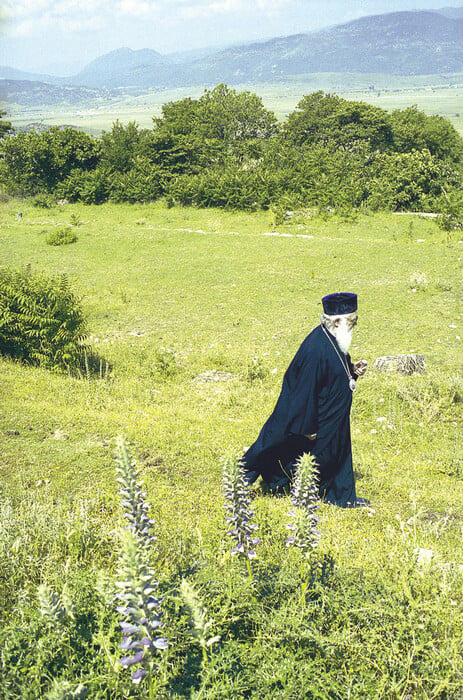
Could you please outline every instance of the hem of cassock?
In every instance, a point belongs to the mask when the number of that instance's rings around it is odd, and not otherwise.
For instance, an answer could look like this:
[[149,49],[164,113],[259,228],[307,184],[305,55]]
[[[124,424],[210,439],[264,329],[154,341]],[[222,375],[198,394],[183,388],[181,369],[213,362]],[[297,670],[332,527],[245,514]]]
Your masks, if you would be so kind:
[[258,478],[260,474],[256,471],[250,470],[252,471],[247,471],[244,475],[244,477],[246,481],[249,485],[252,485]]

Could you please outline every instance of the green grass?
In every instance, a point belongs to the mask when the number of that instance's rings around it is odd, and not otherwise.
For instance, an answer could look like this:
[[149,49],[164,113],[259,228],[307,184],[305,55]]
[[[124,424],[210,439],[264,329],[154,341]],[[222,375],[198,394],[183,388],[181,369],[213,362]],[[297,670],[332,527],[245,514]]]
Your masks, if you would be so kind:
[[[0,204],[0,264],[14,268],[28,264],[43,272],[67,274],[88,318],[92,347],[105,359],[101,379],[74,378],[0,359],[0,491],[3,505],[0,520],[0,614],[4,638],[3,697],[44,698],[54,676],[89,686],[91,697],[135,697],[123,672],[115,673],[105,649],[116,658],[119,638],[115,616],[99,595],[99,576],[114,576],[120,515],[113,455],[116,435],[125,435],[144,478],[159,536],[152,560],[166,593],[165,632],[171,643],[162,672],[164,697],[190,698],[458,698],[463,691],[461,640],[463,628],[462,573],[463,494],[461,444],[463,393],[463,241],[438,229],[433,220],[412,215],[360,214],[355,222],[317,217],[273,228],[269,213],[246,214],[151,205],[86,207],[73,204],[39,211],[24,200]],[[298,601],[300,560],[284,547],[289,499],[271,499],[258,491],[253,503],[262,543],[254,575],[257,582],[254,592],[228,553],[221,492],[221,458],[251,444],[275,403],[286,367],[306,334],[318,323],[321,296],[338,289],[358,292],[360,320],[352,351],[354,359],[367,358],[371,367],[353,399],[352,434],[358,493],[372,500],[374,512],[322,507],[320,556],[332,557],[335,569],[325,582],[315,579],[308,605],[301,611]],[[189,570],[222,637],[205,668],[189,639],[177,594],[179,576]],[[44,630],[37,616],[36,587],[45,581],[59,590],[67,579],[81,615],[70,631],[72,668],[62,660],[63,641]],[[377,356],[416,352],[426,355],[427,373],[410,377],[374,371],[373,362]],[[73,245],[53,247],[45,243],[49,232],[79,220],[79,237]],[[415,549],[433,549],[434,557],[428,567],[417,566]],[[200,381],[202,373],[213,370],[229,373],[221,382]]]

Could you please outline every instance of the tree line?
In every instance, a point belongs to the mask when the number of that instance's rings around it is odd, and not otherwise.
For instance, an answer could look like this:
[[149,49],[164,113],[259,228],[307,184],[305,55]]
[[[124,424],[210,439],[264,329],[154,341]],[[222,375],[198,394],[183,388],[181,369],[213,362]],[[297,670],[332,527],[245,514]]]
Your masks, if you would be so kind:
[[414,106],[390,112],[360,101],[351,101],[320,91],[305,96],[281,124],[260,98],[249,91],[238,92],[221,83],[197,99],[189,97],[163,105],[160,117],[153,117],[152,129],[141,128],[133,121],[124,125],[118,121],[98,139],[71,127],[53,127],[44,132],[12,133],[4,122],[0,131],[0,183],[5,193],[23,196],[45,195],[74,202],[97,204],[107,201],[132,203],[153,201],[162,197],[171,205],[178,204],[248,210],[273,208],[327,207],[339,210],[362,207],[403,211],[462,211],[463,140],[449,121],[439,115],[428,116]]

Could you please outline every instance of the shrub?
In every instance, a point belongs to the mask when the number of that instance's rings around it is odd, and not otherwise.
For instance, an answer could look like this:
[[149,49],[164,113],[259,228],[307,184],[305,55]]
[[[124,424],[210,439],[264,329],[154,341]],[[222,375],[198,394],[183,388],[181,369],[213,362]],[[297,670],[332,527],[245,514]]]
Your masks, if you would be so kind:
[[73,243],[77,241],[77,236],[75,232],[70,228],[66,227],[49,232],[46,238],[46,244],[56,246]]
[[75,366],[79,363],[86,348],[86,325],[79,302],[71,290],[66,275],[51,277],[38,273],[33,273],[28,265],[24,270],[16,271],[5,269],[0,270],[0,353],[21,360],[51,368],[62,369]]
[[130,203],[154,201],[162,194],[164,177],[163,172],[158,166],[152,164],[146,159],[138,158],[133,166],[129,171],[122,173],[114,173],[111,178],[109,193],[110,199],[117,203],[128,202]]
[[49,209],[55,206],[56,202],[52,195],[46,194],[38,194],[33,198],[32,202],[33,206],[38,208]]
[[56,195],[58,199],[65,199],[71,202],[81,202],[85,204],[100,204],[107,200],[109,187],[107,176],[105,172],[98,169],[90,171],[86,171],[82,169],[74,169],[70,173],[56,188]]

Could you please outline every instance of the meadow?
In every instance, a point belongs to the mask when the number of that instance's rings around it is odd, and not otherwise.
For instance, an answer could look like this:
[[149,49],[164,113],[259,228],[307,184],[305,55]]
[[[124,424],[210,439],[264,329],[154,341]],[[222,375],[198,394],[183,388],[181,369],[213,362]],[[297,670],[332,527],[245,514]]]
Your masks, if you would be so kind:
[[[101,359],[98,376],[59,374],[0,357],[0,696],[6,699],[67,698],[257,698],[295,700],[303,698],[455,699],[463,697],[463,459],[461,452],[463,389],[463,243],[461,231],[443,232],[430,217],[363,212],[344,219],[327,213],[296,217],[277,226],[270,212],[240,213],[166,206],[162,201],[149,205],[60,205],[44,210],[25,200],[10,199],[0,204],[0,265],[66,274],[86,313],[91,346]],[[289,497],[272,498],[256,486],[252,500],[260,539],[251,581],[227,538],[221,482],[223,457],[243,454],[274,406],[286,367],[305,336],[319,321],[322,295],[337,290],[355,291],[359,298],[359,323],[351,354],[370,363],[353,399],[352,436],[358,494],[371,500],[371,508],[346,510],[325,504],[320,507],[320,545],[308,558],[286,546]],[[135,686],[118,662],[121,637],[113,596],[124,524],[115,470],[115,440],[123,435],[144,481],[156,535],[149,561],[158,579],[167,649],[159,653],[159,672],[150,685]],[[197,589],[215,641],[204,654],[190,631],[189,618],[179,592],[183,578]],[[425,354],[426,372],[409,376],[375,370],[376,357],[405,353]],[[38,589],[44,583],[75,607],[65,623],[51,623],[39,612]],[[47,234],[65,225],[74,228],[78,240],[62,247],[46,245]],[[301,570],[310,582],[305,600],[300,595]]]
[[[239,91],[248,91],[258,95],[266,108],[274,112],[280,121],[284,121],[304,96],[318,90],[335,94],[347,100],[363,101],[388,110],[401,109],[415,105],[428,115],[438,114],[449,120],[459,133],[463,135],[463,117],[462,102],[463,86],[462,75],[394,76],[379,74],[355,74],[323,73],[297,77],[276,83],[248,84],[232,86]],[[140,127],[151,129],[153,116],[161,116],[162,106],[171,101],[177,101],[186,97],[199,98],[204,92],[204,87],[188,87],[173,89],[154,89],[135,96],[128,90],[117,93],[106,100],[102,99],[83,105],[31,106],[8,104],[8,117],[17,128],[33,123],[41,123],[48,127],[57,125],[70,124],[95,136],[100,136],[102,130],[109,131],[116,118],[124,124],[135,120]]]

